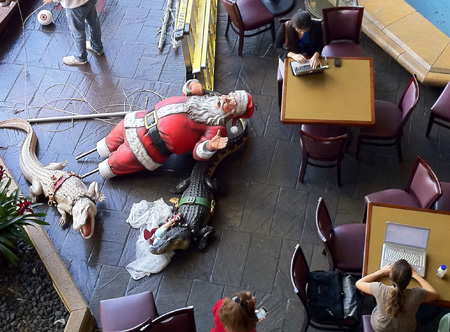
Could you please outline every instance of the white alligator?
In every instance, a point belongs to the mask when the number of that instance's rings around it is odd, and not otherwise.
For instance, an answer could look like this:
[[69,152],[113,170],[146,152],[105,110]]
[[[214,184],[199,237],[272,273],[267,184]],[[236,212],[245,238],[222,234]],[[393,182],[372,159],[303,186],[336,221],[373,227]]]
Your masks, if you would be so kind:
[[96,201],[104,201],[104,196],[99,190],[99,186],[97,182],[92,182],[88,189],[78,175],[73,172],[60,171],[66,166],[68,161],[52,163],[45,167],[37,158],[35,150],[37,142],[37,138],[34,131],[31,126],[27,121],[20,119],[9,119],[0,122],[0,128],[9,128],[22,130],[27,133],[21,149],[19,164],[24,177],[31,183],[29,190],[32,201],[35,202],[39,195],[44,194],[48,199],[49,206],[55,206],[61,215],[59,222],[60,225],[66,224],[67,214],[73,215],[73,230],[80,230],[81,236],[85,239],[89,239],[94,234],[95,218],[97,212]]

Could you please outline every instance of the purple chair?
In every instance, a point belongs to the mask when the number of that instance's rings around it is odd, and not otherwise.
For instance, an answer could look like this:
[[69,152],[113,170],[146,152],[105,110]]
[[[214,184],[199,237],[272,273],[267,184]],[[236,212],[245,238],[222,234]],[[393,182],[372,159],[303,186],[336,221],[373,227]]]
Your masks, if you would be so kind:
[[435,204],[435,210],[444,211],[449,211],[450,213],[450,183],[448,182],[440,182],[441,187],[442,191],[442,195],[437,201]]
[[[272,42],[275,40],[275,36],[274,17],[261,0],[239,0],[239,2],[228,0],[222,0],[223,5],[228,15],[228,19],[225,36],[228,36],[228,32],[231,25],[232,30],[239,35],[239,44],[238,55],[241,56],[243,48],[244,37],[251,37],[271,29]],[[252,33],[245,34],[246,31],[251,31],[253,30],[258,30]],[[268,26],[263,29],[258,29],[265,26]]]
[[[363,314],[362,319],[363,332],[375,332],[371,325],[370,321],[371,315],[364,315]],[[419,332],[421,331],[420,324],[417,324],[416,331],[414,332]]]
[[291,281],[294,288],[294,291],[300,299],[305,309],[306,317],[303,321],[300,331],[305,332],[309,326],[319,330],[335,331],[350,330],[356,327],[357,323],[354,319],[348,318],[341,321],[317,321],[313,320],[309,312],[307,289],[308,280],[310,272],[309,267],[301,247],[298,243],[294,251],[291,261],[290,273],[291,277]]
[[403,206],[423,208],[430,209],[438,200],[442,194],[442,190],[441,185],[437,177],[429,165],[419,156],[418,156],[411,172],[407,183],[404,189],[388,189],[373,193],[365,196],[365,211],[367,211],[368,204],[373,202]]
[[171,311],[158,317],[145,327],[135,331],[137,332],[166,332],[170,331],[183,332],[196,332],[196,327],[193,306],[182,308]]
[[[299,131],[300,137],[300,143],[302,155],[302,161],[299,182],[303,183],[307,164],[317,167],[324,168],[336,167],[337,171],[337,180],[338,186],[341,186],[341,165],[347,145],[348,136],[346,127],[314,125],[302,125],[302,127]],[[319,164],[310,160],[325,162],[328,164],[323,163]]]
[[353,274],[362,274],[365,239],[366,225],[363,223],[353,223],[340,225],[333,228],[331,219],[328,210],[322,197],[319,197],[316,213],[316,224],[319,236],[323,242],[329,265],[329,270],[338,270]]
[[398,160],[402,162],[401,139],[403,128],[408,120],[412,112],[416,106],[419,98],[419,89],[417,80],[415,75],[412,76],[402,96],[398,105],[385,101],[375,100],[375,124],[369,127],[360,128],[358,135],[356,157],[359,156],[361,145],[389,146],[396,145]]
[[103,332],[132,331],[146,325],[158,316],[154,300],[153,294],[150,290],[146,292],[140,293],[117,298],[109,299],[100,301],[99,306],[101,327]]
[[441,94],[437,100],[432,107],[430,115],[426,133],[426,137],[428,137],[433,124],[434,123],[443,127],[450,129],[449,125],[440,121],[437,121],[437,119],[442,120],[446,122],[450,122],[450,81],[446,86]]
[[364,51],[360,43],[360,36],[362,21],[364,10],[364,6],[340,6],[338,7],[322,8],[324,45],[321,55],[325,57],[365,57]]

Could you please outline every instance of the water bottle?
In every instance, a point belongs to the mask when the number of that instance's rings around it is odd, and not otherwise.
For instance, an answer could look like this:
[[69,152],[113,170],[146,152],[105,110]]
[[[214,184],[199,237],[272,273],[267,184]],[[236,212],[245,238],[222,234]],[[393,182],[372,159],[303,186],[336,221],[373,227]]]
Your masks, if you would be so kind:
[[444,277],[447,271],[446,265],[443,265],[439,266],[439,267],[437,271],[437,277],[442,278]]

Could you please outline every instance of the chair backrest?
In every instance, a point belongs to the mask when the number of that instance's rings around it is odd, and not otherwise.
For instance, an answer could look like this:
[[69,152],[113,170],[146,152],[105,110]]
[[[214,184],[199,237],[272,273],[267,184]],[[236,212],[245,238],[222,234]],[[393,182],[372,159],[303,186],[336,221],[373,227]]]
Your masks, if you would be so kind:
[[302,302],[306,309],[308,308],[307,303],[307,294],[306,292],[309,274],[310,274],[310,270],[307,262],[301,247],[298,243],[295,248],[294,253],[291,260],[291,281],[295,292]]
[[420,207],[425,208],[431,208],[442,195],[442,190],[441,185],[436,175],[428,164],[418,155],[408,181],[406,185],[405,190],[414,196],[418,203]]
[[357,44],[360,44],[360,36],[362,21],[364,10],[364,6],[343,6],[341,7],[336,7],[324,8],[322,9],[324,40],[324,46],[338,41],[351,41]]
[[150,291],[140,293],[117,298],[114,298],[100,301],[99,306],[100,322],[102,331],[107,332],[130,330],[137,326],[141,326],[143,322],[150,321],[158,316],[153,295],[151,291]]
[[237,5],[237,2],[229,0],[222,0],[223,5],[231,21],[236,27],[237,28],[242,28],[243,26],[242,18]]
[[331,269],[334,269],[334,260],[330,245],[329,244],[330,239],[333,229],[332,222],[328,210],[322,197],[319,197],[317,206],[316,211],[316,225],[319,236],[324,244],[327,255],[328,260],[330,264]]
[[416,106],[418,102],[419,98],[419,89],[417,79],[415,75],[413,75],[410,80],[399,102],[398,106],[401,111],[402,109],[402,122],[400,128],[403,128],[412,112]]
[[342,159],[344,155],[347,144],[348,135],[346,134],[340,136],[334,137],[317,137],[306,132],[301,129],[299,131],[300,136],[300,140],[302,152],[307,152],[309,157],[316,160],[329,161],[338,161]]
[[195,323],[194,310],[192,306],[182,308],[171,311],[156,318],[151,323],[141,330],[143,332],[165,332],[169,331],[186,332],[196,332],[196,327]]

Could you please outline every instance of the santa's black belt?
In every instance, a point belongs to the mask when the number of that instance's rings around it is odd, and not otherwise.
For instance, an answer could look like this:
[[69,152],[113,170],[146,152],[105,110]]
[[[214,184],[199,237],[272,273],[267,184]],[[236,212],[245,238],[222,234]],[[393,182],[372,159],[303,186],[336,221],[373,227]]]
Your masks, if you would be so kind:
[[151,111],[144,116],[144,124],[146,129],[147,129],[150,136],[158,151],[162,154],[168,156],[172,154],[173,153],[169,150],[168,150],[159,133],[157,126],[158,120],[155,111]]

